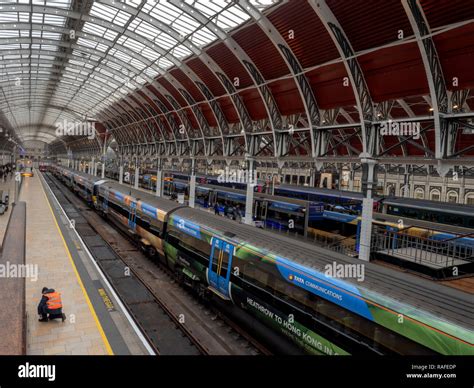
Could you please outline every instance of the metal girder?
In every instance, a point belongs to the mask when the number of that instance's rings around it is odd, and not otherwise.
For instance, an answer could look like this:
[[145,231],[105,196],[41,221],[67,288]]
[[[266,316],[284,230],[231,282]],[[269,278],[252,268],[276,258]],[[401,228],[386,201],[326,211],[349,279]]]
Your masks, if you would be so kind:
[[[71,7],[72,11],[76,11],[83,15],[83,13],[88,11],[92,5],[93,1],[91,0],[72,0],[72,4]],[[61,40],[66,44],[66,47],[59,47],[59,51],[68,54],[72,54],[73,50],[71,42],[70,34],[64,34],[61,36]],[[70,30],[72,29],[76,30],[81,28],[83,23],[79,21],[75,21],[75,22],[68,18],[66,21],[65,29],[66,28]],[[66,66],[66,61],[62,60],[59,69],[59,78],[62,79],[63,73]],[[51,83],[55,90],[51,96],[51,99],[55,93],[58,84],[55,79],[50,79],[49,83]],[[49,100],[45,105],[42,116],[40,116],[39,122],[43,123],[44,118],[49,102]],[[30,24],[32,27],[32,13],[30,13]],[[31,83],[30,85],[30,101],[31,99]],[[29,36],[32,36],[31,31]],[[30,48],[31,51],[31,45]]]
[[[97,23],[102,26],[116,31],[121,35],[130,36],[144,43],[144,40],[132,32],[128,31],[124,28],[119,28],[112,24],[103,23],[105,22],[88,16],[83,17],[83,16],[73,12],[68,11],[64,11],[63,15],[69,18],[78,18],[91,23]],[[121,9],[125,7],[125,10],[131,14],[132,16],[129,22],[135,17],[139,16],[156,27],[166,31],[169,34],[171,27],[164,25],[151,17],[142,13],[140,9],[136,10],[132,7],[128,7],[126,4],[120,7]],[[192,73],[178,60],[154,45],[148,45],[177,65],[181,65],[185,69],[188,76],[195,82],[197,77],[189,75]],[[94,40],[104,44],[108,43],[103,39],[98,37],[94,37]],[[88,39],[88,35],[78,31],[78,35]],[[114,2],[103,1],[103,3],[116,7]],[[42,12],[45,13],[54,11],[43,7]],[[139,58],[145,63],[150,66],[152,64],[147,62],[144,58]],[[121,47],[124,52],[127,52],[127,48]],[[171,78],[165,73],[165,77]],[[222,119],[218,122],[222,125]],[[112,47],[109,43],[107,47]],[[113,45],[117,45],[115,41]],[[176,36],[177,32],[175,32]]]
[[[276,131],[281,129],[281,116],[273,96],[268,86],[257,68],[251,59],[236,41],[227,33],[211,20],[206,19],[206,24],[210,30],[219,37],[222,41],[234,54],[236,59],[244,66],[254,83],[264,104],[269,121],[270,127],[276,140]],[[203,18],[202,13],[183,2],[178,2],[175,0],[170,0],[171,3],[178,4],[183,9],[190,11],[192,10],[195,18],[199,21],[198,17]],[[274,153],[277,153],[276,141],[274,141]],[[243,12],[247,12],[248,11],[242,7]],[[223,81],[222,77],[218,77]]]
[[[397,103],[403,108],[410,118],[414,119],[416,116],[410,106],[402,99],[397,99]],[[426,136],[426,132],[424,132],[421,136],[421,140],[424,148],[426,156],[429,156],[430,153],[432,153],[429,147],[429,143],[427,138]]]
[[309,0],[309,3],[315,11],[318,16],[329,33],[343,61],[351,86],[353,90],[360,119],[363,150],[364,153],[372,155],[376,154],[378,150],[378,132],[373,124],[374,120],[374,105],[361,68],[356,55],[351,45],[340,24],[327,4],[325,0]]
[[446,119],[443,115],[451,112],[446,85],[441,65],[431,33],[430,29],[422,8],[417,0],[402,0],[402,4],[404,8],[414,32],[424,67],[429,87],[434,119],[435,139],[435,154],[437,159],[444,159],[454,152],[454,142],[456,129],[451,120]]
[[318,136],[319,127],[321,124],[320,111],[313,92],[300,63],[276,28],[266,16],[260,12],[247,0],[238,0],[238,2],[252,17],[261,27],[262,30],[280,53],[288,68],[296,85],[300,95],[310,127],[309,131],[310,133],[311,155],[316,158],[314,137]]
[[[147,97],[143,99],[145,103],[149,103],[148,99],[155,105],[150,107],[154,110],[158,109],[161,113],[158,118],[162,117],[167,124],[170,131],[165,130],[164,126],[162,126],[164,132],[171,133],[176,147],[177,143],[177,136],[176,132],[179,128],[174,117],[172,113],[170,113],[168,109],[158,98],[152,91],[145,87],[137,94],[141,96],[142,93]],[[168,136],[164,137],[167,141]],[[156,120],[158,121],[162,124],[161,120]]]
[[[191,47],[194,53],[208,68],[216,77],[227,92],[239,117],[242,127],[242,133],[246,145],[248,140],[246,135],[244,134],[252,132],[252,122],[245,106],[240,96],[237,92],[234,86],[227,76],[217,63],[203,50],[196,47]],[[193,18],[203,25],[209,25],[209,19],[198,10],[179,0],[169,0],[170,3],[181,8],[193,16]],[[228,35],[215,24],[211,22],[209,26],[220,38],[226,37]],[[224,121],[218,117],[221,116],[217,111],[217,103],[215,108],[213,107],[218,122],[222,121],[221,126],[223,125]],[[202,87],[198,85],[203,92],[207,94],[208,93],[203,91]],[[201,84],[207,87],[204,82]]]

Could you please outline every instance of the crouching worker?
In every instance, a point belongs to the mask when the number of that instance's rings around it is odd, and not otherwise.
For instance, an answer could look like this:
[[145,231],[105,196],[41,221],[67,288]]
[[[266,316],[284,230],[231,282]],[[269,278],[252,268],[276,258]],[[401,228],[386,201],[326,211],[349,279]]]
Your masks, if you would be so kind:
[[45,286],[42,290],[42,297],[40,302],[38,306],[38,314],[41,315],[40,322],[46,322],[53,319],[62,319],[63,323],[66,319],[65,313],[62,313],[62,303],[60,294],[53,289],[46,288]]

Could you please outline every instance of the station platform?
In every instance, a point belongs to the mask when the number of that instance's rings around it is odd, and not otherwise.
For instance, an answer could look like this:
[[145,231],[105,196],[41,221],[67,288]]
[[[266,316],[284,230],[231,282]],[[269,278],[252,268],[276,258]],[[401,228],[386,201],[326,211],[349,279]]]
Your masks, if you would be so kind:
[[[120,302],[108,285],[107,281],[93,261],[56,201],[43,179],[40,172],[36,170],[34,176],[24,179],[19,200],[26,202],[27,215],[26,234],[26,264],[36,266],[38,271],[37,279],[26,279],[26,310],[27,318],[26,341],[26,351],[28,355],[107,355],[148,354],[145,340]],[[56,320],[45,322],[38,322],[37,308],[43,287],[53,288],[62,294],[63,310],[67,317],[66,321]]]

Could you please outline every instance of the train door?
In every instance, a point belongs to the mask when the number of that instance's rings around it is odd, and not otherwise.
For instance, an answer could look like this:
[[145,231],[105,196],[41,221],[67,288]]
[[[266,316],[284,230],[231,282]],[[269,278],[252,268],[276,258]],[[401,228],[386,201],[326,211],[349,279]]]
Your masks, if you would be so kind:
[[261,221],[265,221],[267,216],[268,201],[264,201],[256,200],[255,203],[254,216],[256,220]]
[[104,187],[103,200],[103,211],[106,212],[108,211],[108,207],[109,189],[106,187]]
[[211,252],[208,273],[208,277],[210,288],[220,296],[225,299],[230,299],[229,290],[229,284],[231,267],[234,250],[234,245],[213,237],[211,245]]
[[217,200],[217,198],[216,194],[214,190],[209,190],[209,202],[211,206],[214,206]]
[[137,204],[135,201],[131,200],[130,203],[130,209],[128,223],[129,227],[133,230],[135,230],[136,226],[136,214]]

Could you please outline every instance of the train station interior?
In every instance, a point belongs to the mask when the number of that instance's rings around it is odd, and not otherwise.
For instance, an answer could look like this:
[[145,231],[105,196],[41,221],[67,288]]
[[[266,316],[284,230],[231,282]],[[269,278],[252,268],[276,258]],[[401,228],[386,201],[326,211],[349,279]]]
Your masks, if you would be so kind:
[[[474,1],[452,0],[9,0],[0,2],[0,354],[6,356],[203,356],[309,356],[403,356],[474,356]],[[443,371],[443,381],[455,377]]]

